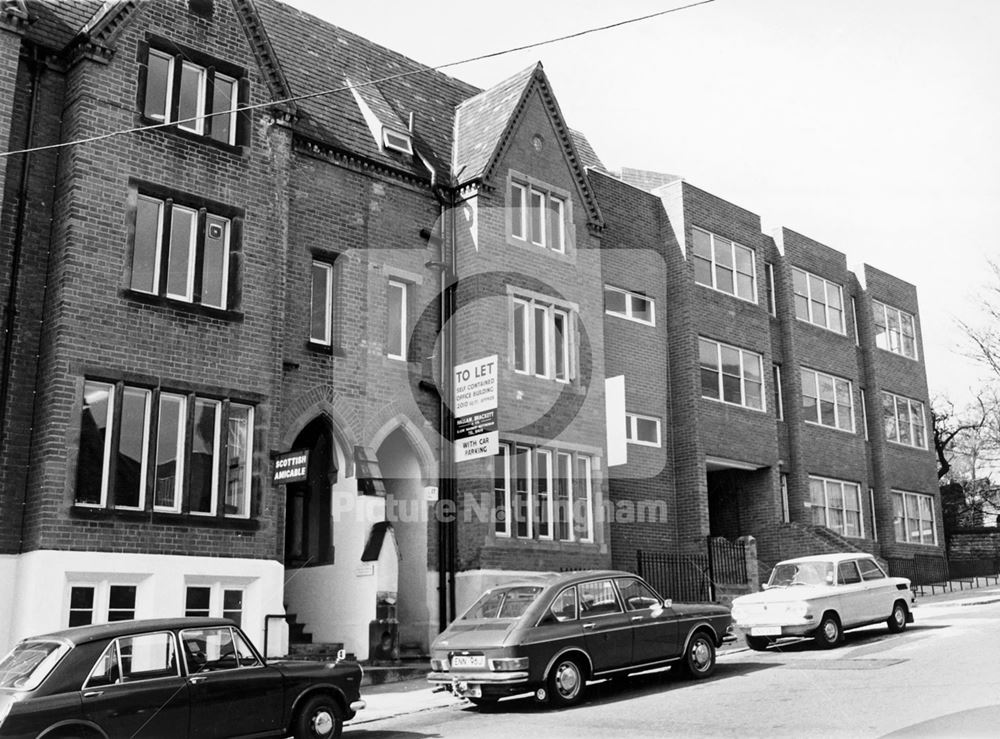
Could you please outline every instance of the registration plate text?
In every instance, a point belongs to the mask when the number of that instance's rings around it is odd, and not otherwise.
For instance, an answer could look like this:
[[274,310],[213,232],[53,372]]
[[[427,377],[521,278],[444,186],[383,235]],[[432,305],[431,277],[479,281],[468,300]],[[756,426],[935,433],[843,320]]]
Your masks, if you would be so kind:
[[750,631],[751,635],[756,636],[781,636],[781,626],[758,626],[756,627],[752,627]]
[[452,668],[480,668],[485,667],[485,659],[484,655],[453,655],[451,658],[451,664]]

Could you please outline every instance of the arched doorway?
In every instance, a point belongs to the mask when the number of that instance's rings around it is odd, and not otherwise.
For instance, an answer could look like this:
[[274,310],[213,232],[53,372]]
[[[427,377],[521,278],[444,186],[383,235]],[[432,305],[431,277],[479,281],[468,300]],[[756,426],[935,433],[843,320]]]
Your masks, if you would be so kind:
[[400,555],[396,611],[399,624],[400,645],[405,650],[420,650],[420,654],[427,654],[432,631],[429,607],[430,592],[428,578],[428,504],[418,455],[403,428],[398,428],[387,436],[377,450],[377,455],[386,488],[386,516],[392,525]]
[[331,487],[337,480],[338,472],[330,421],[324,416],[319,416],[307,425],[296,438],[292,448],[296,450],[309,450],[309,461],[306,481],[287,484],[286,494],[285,567],[297,567],[333,563],[333,537],[331,517]]

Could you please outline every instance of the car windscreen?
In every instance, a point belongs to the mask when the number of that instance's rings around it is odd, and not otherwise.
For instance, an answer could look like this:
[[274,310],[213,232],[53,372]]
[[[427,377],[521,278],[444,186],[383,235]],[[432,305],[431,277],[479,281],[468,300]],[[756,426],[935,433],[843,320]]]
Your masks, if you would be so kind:
[[811,561],[809,562],[791,562],[781,563],[775,566],[768,582],[769,587],[785,587],[797,585],[833,585],[833,563],[823,561]]
[[36,688],[48,675],[61,658],[70,648],[68,644],[56,641],[26,641],[17,644],[0,662],[0,688],[28,691]]
[[461,620],[504,619],[516,618],[522,615],[527,608],[538,596],[542,592],[543,588],[539,586],[518,586],[516,587],[494,589],[487,592],[462,616]]

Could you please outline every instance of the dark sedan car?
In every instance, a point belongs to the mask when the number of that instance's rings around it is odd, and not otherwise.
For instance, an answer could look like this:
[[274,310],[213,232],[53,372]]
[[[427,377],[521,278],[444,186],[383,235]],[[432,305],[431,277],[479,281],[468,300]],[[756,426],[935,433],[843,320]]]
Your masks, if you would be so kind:
[[430,682],[444,687],[478,705],[493,703],[503,696],[533,691],[538,700],[562,707],[581,700],[587,679],[624,676],[630,672],[675,664],[691,677],[704,678],[714,673],[717,647],[734,638],[729,608],[710,604],[682,604],[663,599],[638,576],[620,571],[589,571],[544,575],[490,589],[432,643]]
[[63,739],[194,737],[208,739],[243,736],[290,736],[302,739],[339,737],[344,723],[366,705],[358,693],[363,670],[355,663],[265,662],[242,631],[227,619],[177,618],[172,619],[129,621],[72,628],[20,641],[0,663],[0,737]]

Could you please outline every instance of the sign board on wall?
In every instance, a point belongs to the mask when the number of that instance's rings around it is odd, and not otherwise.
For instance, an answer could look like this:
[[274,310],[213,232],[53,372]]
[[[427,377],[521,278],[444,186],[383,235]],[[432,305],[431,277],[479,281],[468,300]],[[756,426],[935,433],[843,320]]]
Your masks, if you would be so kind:
[[455,462],[495,455],[498,451],[497,409],[498,401],[498,355],[493,355],[459,365],[454,368],[454,455]]
[[309,450],[296,450],[277,455],[274,460],[273,484],[283,484],[305,481],[307,478]]

